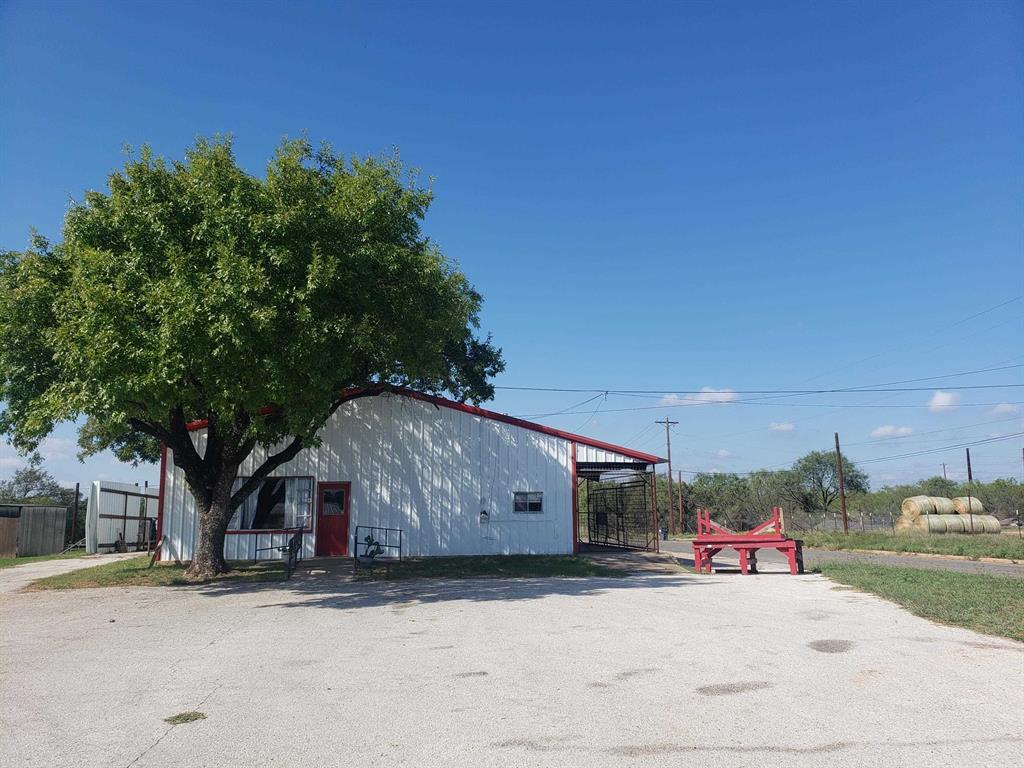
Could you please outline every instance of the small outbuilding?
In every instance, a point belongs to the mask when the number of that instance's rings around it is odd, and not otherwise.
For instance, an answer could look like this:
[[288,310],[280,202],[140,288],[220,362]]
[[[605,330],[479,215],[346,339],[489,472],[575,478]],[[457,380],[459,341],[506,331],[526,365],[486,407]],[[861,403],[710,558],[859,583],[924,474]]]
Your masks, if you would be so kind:
[[[303,556],[351,556],[367,535],[392,544],[401,541],[402,556],[506,554],[569,554],[588,543],[652,549],[658,547],[653,472],[661,457],[438,397],[401,389],[352,400],[339,407],[319,433],[320,444],[306,449],[274,472],[238,509],[226,532],[225,557],[239,560],[276,558],[295,532],[302,531]],[[197,528],[194,501],[171,450],[165,449],[161,469],[157,530],[161,559],[190,560],[194,549]],[[238,486],[264,459],[267,452],[258,448],[239,470]],[[205,437],[205,428],[196,424],[193,437],[201,453]],[[588,485],[582,510],[579,490]]]

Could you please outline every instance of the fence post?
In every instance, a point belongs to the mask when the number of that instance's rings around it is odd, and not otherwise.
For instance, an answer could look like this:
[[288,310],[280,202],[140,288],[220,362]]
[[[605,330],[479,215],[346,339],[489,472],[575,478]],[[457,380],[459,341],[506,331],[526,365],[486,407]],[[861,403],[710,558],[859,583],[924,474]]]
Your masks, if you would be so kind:
[[894,518],[894,516],[892,510],[889,510],[890,524],[893,535],[895,535]]

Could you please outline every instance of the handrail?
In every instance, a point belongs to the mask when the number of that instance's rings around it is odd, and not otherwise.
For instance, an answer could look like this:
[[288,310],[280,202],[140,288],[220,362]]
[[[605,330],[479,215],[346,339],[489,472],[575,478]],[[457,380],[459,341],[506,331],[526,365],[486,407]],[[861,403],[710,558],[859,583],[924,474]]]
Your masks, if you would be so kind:
[[[374,526],[357,525],[355,531],[354,557],[358,561],[360,557],[365,557],[375,558],[384,552],[371,552],[371,547],[378,547],[384,551],[397,551],[397,560],[402,561],[403,529]],[[361,531],[368,532],[366,538],[362,536]],[[363,548],[362,555],[359,554],[361,545]],[[387,559],[395,559],[394,555]],[[382,539],[377,537],[381,535]]]

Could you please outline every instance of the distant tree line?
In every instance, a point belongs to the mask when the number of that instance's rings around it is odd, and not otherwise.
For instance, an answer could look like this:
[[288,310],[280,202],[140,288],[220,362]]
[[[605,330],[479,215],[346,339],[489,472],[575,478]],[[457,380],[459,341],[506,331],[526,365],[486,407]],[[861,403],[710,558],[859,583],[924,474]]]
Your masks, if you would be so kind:
[[[814,451],[797,460],[790,468],[779,471],[762,470],[751,473],[699,473],[690,478],[685,478],[681,488],[673,477],[673,510],[678,520],[679,493],[681,489],[685,530],[693,530],[697,509],[708,508],[713,518],[737,529],[747,528],[767,518],[773,506],[781,506],[785,512],[787,525],[796,530],[808,528],[839,525],[839,488],[835,468],[835,455],[830,451]],[[899,517],[902,499],[916,495],[954,497],[971,495],[981,500],[986,513],[995,515],[1004,521],[1014,519],[1017,509],[1024,513],[1024,485],[1012,478],[1000,478],[988,482],[958,483],[939,476],[908,484],[888,486],[872,491],[866,474],[853,461],[843,457],[843,470],[850,527],[859,527],[862,513],[868,524],[876,526],[888,524],[890,517]],[[659,516],[662,525],[668,525],[668,478],[663,474],[657,478]]]
[[[75,489],[62,486],[51,473],[43,467],[42,458],[37,454],[32,454],[29,459],[27,465],[15,471],[9,479],[0,480],[0,504],[35,505],[47,505],[67,507],[72,514],[75,506]],[[74,529],[78,538],[84,537],[86,502],[84,495],[78,495],[79,507]],[[69,521],[67,528],[66,537],[70,538],[72,527]]]

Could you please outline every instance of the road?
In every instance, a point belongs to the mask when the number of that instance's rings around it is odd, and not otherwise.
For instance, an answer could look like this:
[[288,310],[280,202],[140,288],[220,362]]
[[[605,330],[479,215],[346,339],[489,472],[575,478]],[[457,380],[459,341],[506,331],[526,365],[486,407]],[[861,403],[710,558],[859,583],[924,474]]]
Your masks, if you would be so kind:
[[[331,577],[301,577],[279,584],[160,588],[121,588],[5,594],[0,603],[0,763],[21,768],[80,765],[92,768],[320,766],[482,766],[550,768],[694,768],[717,765],[811,768],[926,768],[974,764],[997,768],[1024,765],[1024,644],[929,622],[869,594],[840,589],[820,575],[777,578],[643,574],[621,578],[425,580],[402,582],[350,582]],[[186,711],[201,711],[206,719],[174,726],[163,719]]]
[[62,574],[122,559],[138,557],[139,553],[131,553],[92,555],[88,555],[80,557],[35,561],[0,569],[0,594],[11,593],[20,590],[31,582],[44,577]]
[[[1024,564],[992,563],[920,555],[878,554],[804,548],[805,568],[810,569],[821,562],[855,562],[925,569],[934,569],[971,573],[1012,576],[1024,579]],[[689,541],[671,540],[659,542],[661,551],[670,552],[686,567],[693,568],[692,547]],[[760,550],[757,555],[759,571],[787,570],[786,559],[776,550]],[[715,561],[734,567],[739,567],[735,552],[726,551],[715,557]]]

